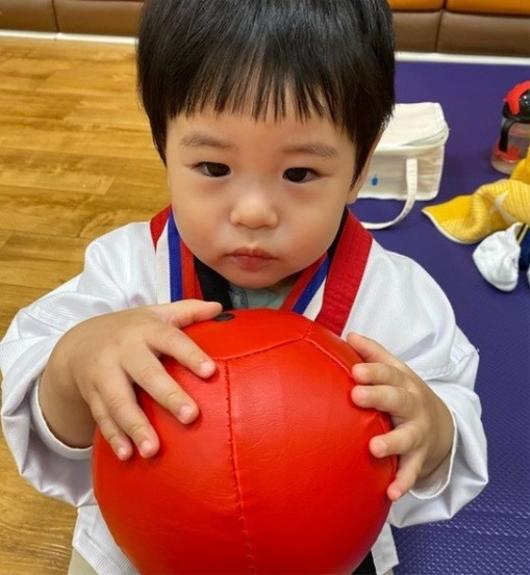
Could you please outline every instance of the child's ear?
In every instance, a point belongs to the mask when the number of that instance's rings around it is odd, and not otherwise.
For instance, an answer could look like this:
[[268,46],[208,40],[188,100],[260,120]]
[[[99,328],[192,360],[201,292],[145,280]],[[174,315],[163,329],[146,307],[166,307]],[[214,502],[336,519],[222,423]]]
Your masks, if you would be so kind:
[[354,202],[357,198],[357,196],[365,181],[368,176],[368,172],[370,165],[372,157],[383,133],[382,129],[371,148],[365,163],[361,172],[357,179],[353,182],[350,188],[347,199],[347,203],[350,204]]

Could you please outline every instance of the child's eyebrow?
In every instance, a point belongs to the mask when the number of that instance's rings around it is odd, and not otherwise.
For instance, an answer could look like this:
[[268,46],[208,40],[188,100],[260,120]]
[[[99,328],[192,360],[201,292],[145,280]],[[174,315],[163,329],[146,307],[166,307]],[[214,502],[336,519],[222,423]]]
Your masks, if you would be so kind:
[[282,152],[289,154],[304,154],[313,155],[325,158],[335,158],[338,154],[337,149],[327,144],[319,143],[309,143],[307,144],[296,144],[282,148]]
[[234,149],[237,147],[229,142],[218,139],[208,134],[194,131],[184,135],[180,141],[181,146],[196,148],[199,147],[210,147],[222,149]]
[[[227,150],[234,149],[238,149],[235,145],[227,141],[221,140],[208,134],[201,132],[192,132],[183,136],[180,142],[181,146],[196,148],[201,147],[209,147]],[[289,154],[303,154],[312,155],[325,158],[333,158],[339,155],[335,147],[319,142],[313,143],[305,143],[289,145],[281,149],[282,153]]]

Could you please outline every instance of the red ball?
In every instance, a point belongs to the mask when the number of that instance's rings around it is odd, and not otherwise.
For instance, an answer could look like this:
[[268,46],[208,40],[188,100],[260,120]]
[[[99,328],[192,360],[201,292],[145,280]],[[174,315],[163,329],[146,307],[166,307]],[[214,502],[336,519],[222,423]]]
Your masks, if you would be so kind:
[[217,363],[217,372],[208,380],[201,380],[170,358],[162,359],[167,371],[199,404],[201,414],[194,423],[185,426],[138,388],[138,402],[157,431],[161,445],[158,455],[145,460],[136,453],[126,462],[119,461],[99,432],[95,434],[93,457],[94,491],[105,520],[118,545],[142,574],[242,574],[351,573],[369,551],[383,526],[391,504],[385,492],[396,471],[396,460],[393,456],[378,460],[370,455],[367,442],[374,436],[391,430],[390,417],[374,410],[355,407],[350,395],[354,384],[350,367],[361,360],[351,347],[327,329],[297,314],[269,310],[233,311],[211,321],[195,324],[184,330]]

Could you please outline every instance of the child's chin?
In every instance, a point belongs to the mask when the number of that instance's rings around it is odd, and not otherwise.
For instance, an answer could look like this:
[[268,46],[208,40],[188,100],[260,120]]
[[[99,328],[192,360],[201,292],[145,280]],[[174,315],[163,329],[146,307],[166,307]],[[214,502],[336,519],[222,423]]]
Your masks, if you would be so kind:
[[246,289],[267,289],[275,292],[290,288],[295,282],[298,274],[290,275],[286,277],[279,276],[273,277],[257,277],[258,273],[255,277],[238,278],[233,281],[228,280],[233,284]]

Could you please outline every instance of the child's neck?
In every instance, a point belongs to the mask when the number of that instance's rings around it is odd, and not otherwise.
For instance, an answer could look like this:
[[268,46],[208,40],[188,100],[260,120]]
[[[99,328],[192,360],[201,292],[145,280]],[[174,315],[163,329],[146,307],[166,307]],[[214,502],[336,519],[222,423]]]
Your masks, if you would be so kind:
[[299,274],[295,274],[280,281],[273,285],[262,288],[244,288],[230,283],[230,296],[234,308],[239,309],[244,309],[260,307],[274,309],[279,309],[287,297]]

